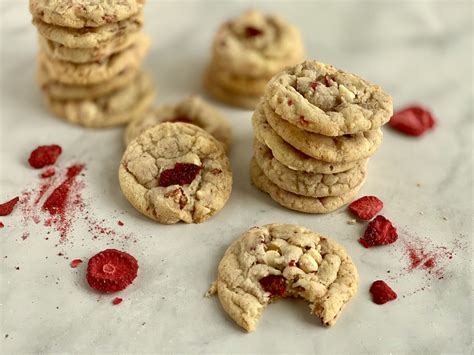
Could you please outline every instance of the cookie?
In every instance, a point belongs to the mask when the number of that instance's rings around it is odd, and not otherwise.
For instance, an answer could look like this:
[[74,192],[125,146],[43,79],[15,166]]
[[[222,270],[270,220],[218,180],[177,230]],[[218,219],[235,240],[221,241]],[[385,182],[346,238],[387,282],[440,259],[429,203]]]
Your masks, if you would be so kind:
[[301,152],[286,142],[279,136],[275,132],[271,126],[267,122],[264,114],[262,105],[259,105],[254,112],[252,120],[255,137],[271,149],[274,157],[281,163],[291,169],[300,171],[304,171],[314,173],[321,173],[325,174],[336,173],[348,170],[354,167],[358,162],[330,163],[315,159]]
[[144,17],[142,11],[125,20],[113,23],[110,23],[100,27],[90,27],[78,29],[51,25],[36,18],[32,20],[33,24],[37,29],[40,35],[50,40],[63,45],[68,48],[97,48],[101,47],[107,43],[130,34],[139,32],[143,28]]
[[204,78],[204,85],[208,93],[219,100],[233,106],[239,107],[251,110],[255,108],[260,100],[260,96],[246,95],[241,94],[234,92],[219,85],[215,80],[214,75],[211,68],[208,68],[205,73]]
[[270,195],[273,200],[284,207],[301,212],[318,214],[321,213],[328,213],[337,209],[350,202],[358,192],[364,181],[359,185],[342,195],[338,196],[332,196],[317,198],[298,195],[284,190],[280,188],[269,180],[253,158],[252,160],[250,169],[250,173],[252,181],[257,188]]
[[267,103],[263,103],[263,108],[267,121],[278,135],[289,144],[306,154],[316,159],[334,163],[341,163],[361,160],[367,158],[373,154],[381,143],[383,136],[382,131],[378,128],[370,131],[355,133],[351,135],[329,137],[323,135],[302,130],[283,119],[274,112]]
[[113,38],[109,41],[103,43],[101,46],[92,48],[69,48],[57,42],[52,41],[41,36],[39,36],[39,43],[41,50],[45,52],[47,56],[56,59],[80,64],[100,61],[108,57],[129,47],[137,41],[144,35],[140,32],[135,32],[129,34]]
[[56,81],[49,77],[47,72],[43,66],[39,66],[37,75],[39,83],[43,91],[51,98],[59,100],[75,100],[92,99],[107,95],[128,85],[136,78],[139,68],[132,67],[124,69],[124,70],[108,80],[97,84],[85,85],[66,84]]
[[270,77],[288,65],[294,65],[303,60],[304,54],[301,36],[298,30],[279,16],[271,15],[266,15],[254,10],[250,10],[222,25],[217,32],[214,39],[212,49],[213,61],[220,63],[231,73],[252,77]]
[[150,41],[146,35],[142,35],[140,39],[135,42],[132,46],[122,51],[111,56],[100,62],[77,64],[59,60],[47,56],[44,52],[40,52],[38,57],[40,66],[44,67],[48,75],[51,79],[65,84],[86,85],[96,84],[110,79],[127,68],[139,67],[149,47]]
[[127,127],[124,134],[124,140],[126,145],[146,130],[160,123],[168,121],[175,122],[184,122],[194,124],[202,128],[223,144],[226,151],[229,147],[231,142],[231,128],[227,120],[213,107],[199,97],[195,96],[190,96],[174,104],[163,105],[151,111],[140,119],[132,121]]
[[222,209],[230,196],[232,185],[232,175],[230,169],[230,163],[220,143],[208,133],[199,127],[186,123],[174,123],[166,122],[155,126],[145,131],[128,145],[120,163],[119,174],[119,181],[123,193],[130,203],[141,213],[163,224],[172,224],[182,221],[188,223],[199,223],[205,221]]
[[72,0],[29,0],[29,9],[34,18],[38,18],[47,23],[59,26],[74,28],[97,27],[123,20],[137,13],[143,6],[144,0],[116,0],[112,1]]
[[217,278],[209,291],[209,295],[217,292],[221,305],[227,313],[236,323],[247,331],[254,331],[268,304],[272,303],[282,298],[302,298],[310,304],[311,313],[320,319],[323,326],[333,326],[344,308],[357,292],[359,277],[356,267],[344,248],[333,240],[300,226],[288,224],[270,224],[251,228],[230,245],[219,264]]
[[52,98],[46,91],[45,96],[48,107],[54,114],[72,123],[78,124],[87,127],[101,128],[121,125],[137,118],[144,114],[150,107],[153,101],[154,93],[152,82],[147,75],[140,73],[131,84],[124,87],[107,95],[93,99],[73,100],[59,100]]
[[268,85],[266,93],[266,100],[270,106],[280,117],[303,130],[321,134],[327,136],[338,136],[376,130],[388,121],[392,115],[393,111],[392,99],[380,86],[372,84],[355,75],[315,61],[306,61],[298,65],[287,69],[274,77]]
[[254,142],[254,154],[256,162],[269,180],[283,190],[299,195],[313,197],[339,196],[347,193],[362,183],[367,171],[367,161],[360,162],[352,169],[342,172],[330,174],[311,173],[289,169],[274,158],[271,150],[256,139]]

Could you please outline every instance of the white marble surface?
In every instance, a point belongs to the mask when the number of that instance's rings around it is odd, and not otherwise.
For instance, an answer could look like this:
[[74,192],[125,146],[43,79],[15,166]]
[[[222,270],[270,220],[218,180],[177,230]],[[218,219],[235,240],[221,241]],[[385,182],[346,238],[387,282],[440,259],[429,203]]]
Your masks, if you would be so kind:
[[[53,231],[45,241],[49,228],[31,223],[23,225],[18,209],[12,216],[0,218],[6,225],[0,232],[0,352],[5,354],[24,353],[306,353],[411,353],[415,354],[472,353],[472,101],[472,3],[468,1],[413,1],[251,2],[219,1],[209,2],[147,1],[147,30],[153,37],[153,48],[145,63],[160,87],[156,103],[168,102],[189,93],[202,93],[200,80],[213,32],[221,21],[250,6],[279,12],[301,28],[310,57],[350,70],[382,85],[393,96],[396,108],[417,101],[431,108],[439,120],[437,128],[420,139],[409,138],[385,128],[385,141],[370,165],[369,178],[361,194],[374,194],[386,201],[383,213],[395,223],[404,238],[429,238],[434,245],[457,248],[455,257],[444,265],[445,279],[432,281],[423,271],[402,274],[408,262],[399,246],[365,250],[356,241],[365,226],[345,224],[350,217],[344,209],[325,216],[311,216],[282,209],[250,185],[247,170],[251,152],[251,112],[221,107],[233,124],[235,140],[231,156],[235,182],[231,200],[220,214],[202,225],[158,226],[135,212],[120,193],[115,171],[122,152],[121,129],[93,131],[71,126],[50,116],[43,106],[34,78],[36,38],[25,1],[1,0],[0,5],[1,86],[0,201],[38,185],[37,172],[27,167],[26,159],[31,149],[40,144],[59,143],[64,149],[59,165],[80,162],[86,163],[84,194],[90,213],[114,229],[137,236],[138,242],[102,237],[95,241],[79,217],[68,241],[55,247],[58,237]],[[217,263],[230,242],[250,226],[273,222],[300,223],[342,242],[353,256],[361,275],[360,290],[333,329],[322,328],[303,302],[285,301],[268,307],[256,333],[244,334],[223,312],[217,299],[203,299],[203,295],[215,275]],[[107,247],[123,248],[138,258],[141,270],[135,284],[120,294],[124,301],[119,307],[110,305],[113,296],[101,296],[91,291],[84,282],[85,265],[71,270],[68,260],[55,254],[62,251],[68,258],[86,258]],[[399,294],[399,300],[380,307],[372,303],[367,291],[372,280],[385,278]],[[20,238],[27,229],[31,235],[26,241]],[[118,218],[126,224],[117,228]],[[426,289],[413,292],[422,285]],[[388,277],[403,274],[393,280]]]

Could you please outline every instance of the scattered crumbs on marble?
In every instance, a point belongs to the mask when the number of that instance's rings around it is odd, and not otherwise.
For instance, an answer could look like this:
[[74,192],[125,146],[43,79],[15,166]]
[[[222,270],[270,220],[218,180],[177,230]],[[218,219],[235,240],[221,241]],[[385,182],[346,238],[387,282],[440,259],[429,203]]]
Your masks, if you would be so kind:
[[9,336],[9,334],[5,334],[5,338],[8,338]]
[[419,214],[422,215],[424,214],[423,211],[419,211]]
[[418,187],[421,187],[421,183],[416,183],[417,188]]
[[388,273],[390,273],[390,270],[385,271]]
[[355,225],[357,223],[356,219],[351,219],[347,221],[347,224],[351,225]]
[[56,306],[56,309],[59,310],[59,306]]
[[15,270],[20,270],[20,268],[21,267],[17,266],[16,265]]
[[119,219],[118,224],[119,226],[123,226],[125,224],[120,220]]
[[144,322],[143,321],[142,326],[146,325],[146,322]]
[[443,220],[447,221],[449,219],[445,216],[443,216]]

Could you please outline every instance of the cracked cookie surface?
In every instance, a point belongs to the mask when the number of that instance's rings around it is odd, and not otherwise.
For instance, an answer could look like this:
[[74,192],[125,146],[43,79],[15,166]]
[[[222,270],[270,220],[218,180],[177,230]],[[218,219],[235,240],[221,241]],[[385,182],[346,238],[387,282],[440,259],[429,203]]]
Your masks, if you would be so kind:
[[138,211],[152,219],[165,224],[172,224],[182,221],[188,223],[199,223],[205,221],[222,209],[230,196],[232,185],[232,175],[230,169],[230,163],[220,143],[208,133],[199,127],[191,124],[178,122],[174,123],[166,122],[155,126],[145,131],[128,145],[119,167],[119,181],[123,194]]
[[74,28],[95,27],[117,22],[127,18],[138,12],[144,4],[145,0],[29,0],[29,9],[34,18],[38,18],[47,23],[59,26]]
[[281,298],[288,297],[301,298],[309,302],[311,313],[318,317],[324,326],[334,326],[344,306],[356,295],[359,279],[358,272],[350,257],[342,246],[326,237],[303,227],[287,224],[270,224],[250,229],[230,245],[219,264],[217,277],[208,294],[217,293],[223,308],[236,323],[247,331],[254,331],[267,305]]
[[274,158],[271,150],[256,139],[254,142],[254,153],[255,159],[267,178],[281,189],[299,195],[313,197],[339,196],[345,194],[362,183],[367,171],[367,161],[363,161],[359,163],[352,169],[342,172],[330,174],[311,173],[289,169]]
[[332,66],[313,61],[305,61],[278,74],[269,82],[266,94],[266,101],[278,115],[292,124],[304,130],[328,136],[338,136],[373,130],[379,128],[389,120],[393,112],[392,99],[380,86],[374,85],[355,75],[338,69]]
[[348,170],[354,167],[358,162],[330,163],[315,159],[306,154],[296,149],[281,138],[268,123],[263,112],[263,107],[260,103],[254,112],[252,120],[253,127],[256,138],[270,148],[275,158],[284,165],[291,169],[301,171],[329,174]]
[[316,214],[332,212],[350,202],[358,192],[364,181],[353,189],[339,196],[334,196],[320,197],[318,198],[299,195],[286,191],[282,189],[268,179],[254,158],[253,157],[250,166],[250,175],[253,183],[257,188],[266,193],[276,202],[282,206],[290,209],[306,213],[312,213]]
[[67,121],[87,127],[105,128],[120,125],[128,122],[141,116],[148,110],[152,103],[154,96],[154,91],[152,83],[149,77],[145,73],[140,73],[130,84],[118,90],[103,96],[91,99],[59,100],[52,97],[45,90],[45,96],[48,106],[53,113]]
[[190,96],[174,104],[169,104],[160,106],[152,110],[142,118],[131,122],[128,126],[124,134],[125,145],[127,145],[144,131],[160,123],[169,121],[174,122],[182,122],[194,124],[208,132],[224,145],[225,150],[229,148],[231,141],[231,128],[229,122],[212,106],[197,96]]
[[361,160],[373,155],[382,141],[383,134],[380,128],[369,131],[361,132],[350,135],[329,137],[323,135],[302,130],[278,116],[265,101],[263,107],[267,121],[278,135],[288,143],[297,149],[314,158],[320,160],[333,163],[339,163],[356,161]]

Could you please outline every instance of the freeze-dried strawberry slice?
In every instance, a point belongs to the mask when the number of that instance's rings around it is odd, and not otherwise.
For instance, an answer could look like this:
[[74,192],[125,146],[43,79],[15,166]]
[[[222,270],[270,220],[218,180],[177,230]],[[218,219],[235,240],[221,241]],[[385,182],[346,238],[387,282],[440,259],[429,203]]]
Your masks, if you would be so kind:
[[389,220],[379,214],[376,218],[369,223],[363,237],[359,241],[365,248],[369,248],[374,246],[385,245],[390,244],[394,242],[398,239],[398,235],[396,229]]
[[373,218],[383,207],[383,202],[375,196],[364,196],[352,202],[348,207],[352,213],[361,219],[365,220],[369,220]]
[[259,282],[264,290],[272,295],[270,296],[272,297],[277,296],[284,297],[286,293],[286,281],[284,277],[280,275],[269,275],[259,280]]
[[370,288],[370,292],[372,295],[372,299],[374,303],[379,304],[384,304],[391,301],[396,299],[397,295],[385,282],[381,280],[374,281]]
[[399,111],[394,114],[390,120],[389,123],[391,127],[408,135],[415,136],[419,136],[435,126],[435,120],[431,112],[419,106],[412,106]]
[[194,180],[201,170],[201,166],[193,164],[187,163],[176,163],[174,168],[165,170],[160,174],[159,181],[159,186],[166,187],[173,185],[179,185],[181,186],[189,184]]
[[124,289],[131,284],[136,277],[138,269],[138,263],[136,259],[127,253],[113,249],[107,249],[95,255],[89,260],[87,272],[87,280],[90,286],[100,292],[109,293],[120,291]]
[[33,168],[38,169],[42,168],[46,166],[54,164],[62,151],[61,147],[57,145],[50,145],[46,146],[40,146],[31,152],[28,162]]
[[0,204],[0,216],[5,216],[10,215],[15,207],[19,200],[19,197],[16,197],[2,204]]

